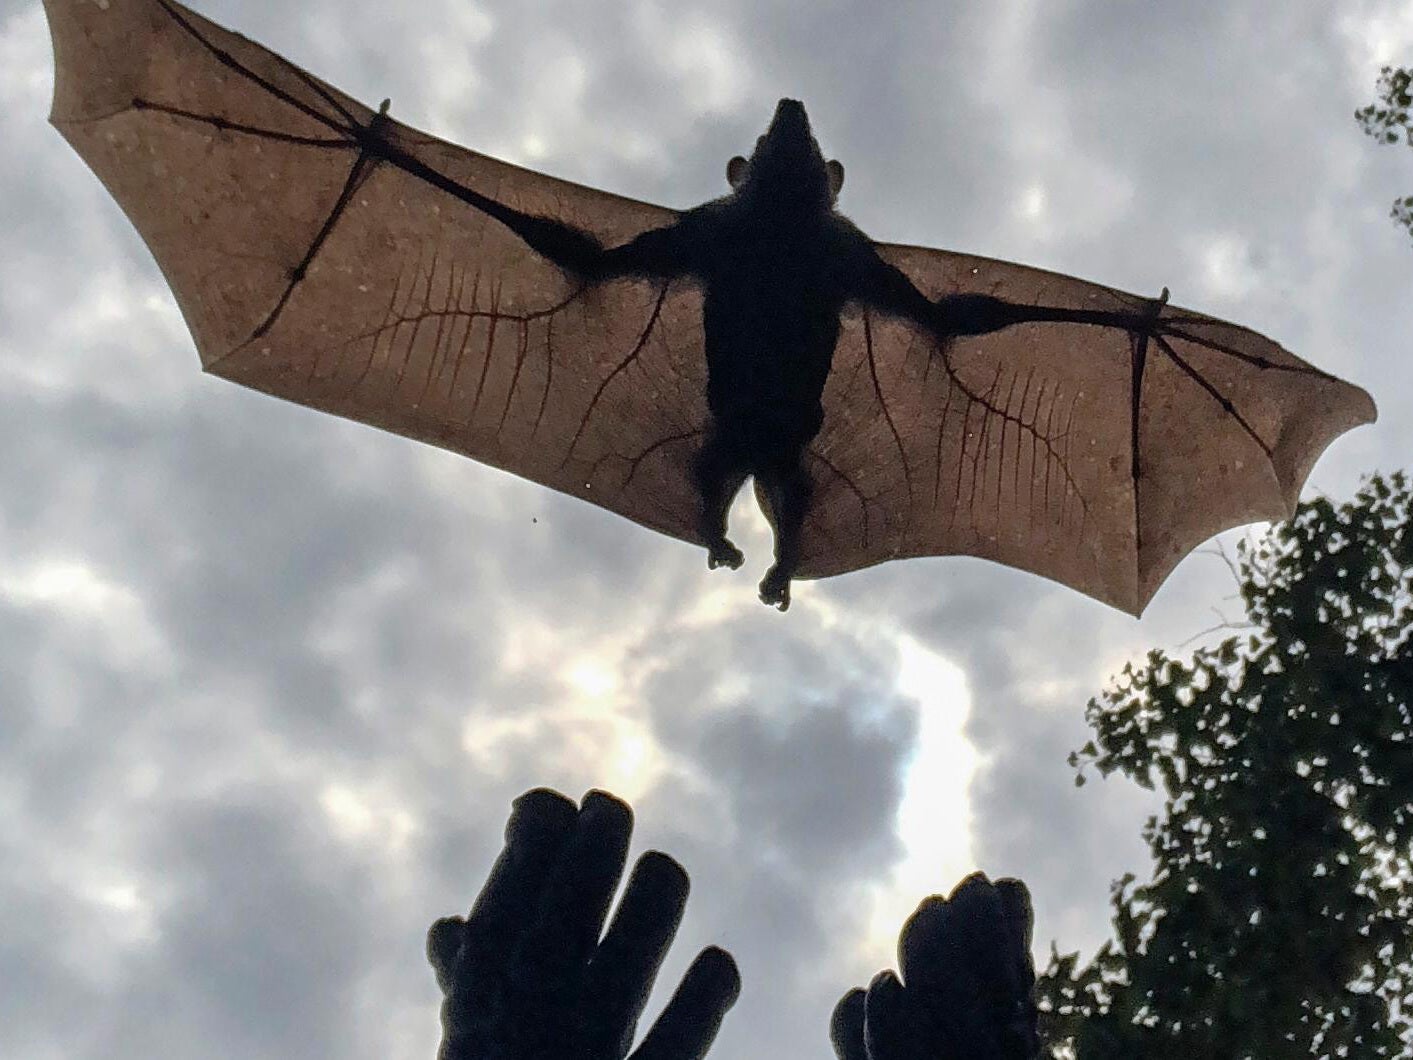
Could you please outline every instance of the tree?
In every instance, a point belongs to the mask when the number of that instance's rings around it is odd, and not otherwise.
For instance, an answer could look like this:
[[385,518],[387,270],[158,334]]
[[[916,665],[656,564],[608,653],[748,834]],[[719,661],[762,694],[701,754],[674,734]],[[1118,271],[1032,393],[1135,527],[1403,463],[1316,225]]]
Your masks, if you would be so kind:
[[[1386,67],[1382,68],[1377,86],[1378,101],[1355,112],[1355,116],[1366,133],[1381,143],[1392,144],[1402,139],[1408,146],[1413,147],[1413,114],[1409,113],[1413,105],[1413,69]],[[1391,212],[1393,219],[1413,234],[1413,196],[1395,199]]]
[[1070,757],[1080,784],[1089,765],[1105,776],[1117,771],[1165,796],[1164,808],[1144,826],[1156,869],[1147,884],[1127,875],[1112,887],[1115,935],[1082,970],[1076,954],[1053,954],[1037,992],[1051,1057],[1219,1057],[1225,1060],[1303,1056],[1403,1056],[1413,1028],[1413,556],[1413,489],[1404,474],[1370,477],[1353,501],[1337,508],[1323,497],[1301,505],[1294,519],[1238,554],[1239,579],[1249,627],[1184,661],[1154,650],[1087,707],[1096,738]]

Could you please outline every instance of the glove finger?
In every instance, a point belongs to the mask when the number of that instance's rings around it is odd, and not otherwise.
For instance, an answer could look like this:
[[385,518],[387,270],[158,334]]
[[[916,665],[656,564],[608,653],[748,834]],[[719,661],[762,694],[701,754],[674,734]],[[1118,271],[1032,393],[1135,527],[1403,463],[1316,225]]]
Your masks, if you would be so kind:
[[643,855],[636,864],[608,930],[591,959],[585,976],[581,1016],[587,1054],[622,1056],[628,1052],[638,1021],[680,923],[688,896],[689,882],[686,872],[674,859],[656,850]]
[[505,846],[465,921],[459,979],[502,973],[505,956],[526,928],[542,891],[574,830],[577,816],[576,804],[558,792],[540,788],[526,792],[515,801],[505,829]]
[[457,962],[463,950],[466,924],[465,919],[459,916],[439,918],[428,930],[426,945],[427,959],[433,968],[438,985],[444,995],[454,990]]
[[640,1046],[632,1055],[631,1060],[699,1060],[706,1055],[719,1030],[724,1017],[740,994],[740,978],[734,959],[725,950],[709,946],[697,956],[678,988]]
[[442,1057],[482,1057],[493,1044],[509,1041],[517,1030],[507,1018],[505,991],[505,955],[522,929],[572,827],[578,810],[569,799],[545,789],[535,789],[516,799],[505,830],[506,844],[468,916],[442,918],[432,925],[427,938],[427,952],[445,996],[441,1012],[443,1031]]
[[911,1015],[908,997],[897,977],[889,970],[876,975],[869,986],[865,1001],[864,1039],[868,1056],[880,1060],[942,1060],[952,1054],[935,1050],[930,1054],[924,1049],[925,1031]]
[[1001,900],[1003,915],[1011,945],[1023,969],[1023,978],[1028,975],[1030,982],[1034,981],[1033,961],[1032,956],[1034,914],[1030,893],[1022,881],[1012,878],[1004,878],[996,881],[995,885]]
[[1020,986],[1013,1009],[1002,1035],[1003,1045],[1010,1055],[1030,1057],[1039,1055],[1038,1012],[1034,997],[1036,978],[1031,950],[1034,918],[1030,894],[1024,883],[1018,879],[1006,878],[996,881],[1019,974]]
[[980,872],[967,876],[950,894],[947,901],[952,929],[944,944],[953,952],[963,956],[978,981],[988,985],[1008,981],[1013,972],[1015,963],[1005,911],[1000,891]]
[[865,1039],[866,991],[856,988],[847,993],[836,1006],[832,1014],[830,1036],[837,1060],[869,1060]]
[[1016,1000],[1022,989],[1020,970],[998,890],[979,872],[961,882],[946,901],[935,896],[924,901],[907,924],[900,939],[900,962],[914,1012],[963,1055],[981,1057],[999,1055],[1000,1030],[1014,1014]]
[[597,943],[626,859],[632,828],[632,812],[627,804],[604,792],[592,791],[584,798],[572,836],[563,848],[555,871],[541,891],[530,925],[521,936],[510,961],[510,1002],[519,1019],[536,1025],[536,1033],[560,1040],[577,1030],[576,1010],[587,965]]

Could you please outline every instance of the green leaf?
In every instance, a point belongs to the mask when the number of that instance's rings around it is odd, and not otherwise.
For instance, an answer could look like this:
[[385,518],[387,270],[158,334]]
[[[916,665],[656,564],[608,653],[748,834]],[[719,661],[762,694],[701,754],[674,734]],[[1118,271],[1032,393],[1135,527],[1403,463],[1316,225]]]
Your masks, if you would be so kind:
[[[1241,554],[1242,596],[1254,633],[1181,661],[1151,651],[1141,665],[1131,663],[1085,711],[1095,736],[1069,758],[1146,787],[1161,779],[1167,802],[1143,829],[1154,862],[1147,883],[1126,874],[1111,890],[1114,936],[1087,964],[1053,959],[1036,989],[1057,1005],[1044,1024],[1051,1055],[1271,1057],[1309,1055],[1401,1056],[1413,1031],[1413,1012],[1390,1002],[1413,994],[1413,890],[1390,882],[1413,879],[1413,496],[1407,475],[1370,476],[1353,500],[1338,506],[1321,497],[1305,503],[1258,548]],[[1405,202],[1413,229],[1412,195]]]

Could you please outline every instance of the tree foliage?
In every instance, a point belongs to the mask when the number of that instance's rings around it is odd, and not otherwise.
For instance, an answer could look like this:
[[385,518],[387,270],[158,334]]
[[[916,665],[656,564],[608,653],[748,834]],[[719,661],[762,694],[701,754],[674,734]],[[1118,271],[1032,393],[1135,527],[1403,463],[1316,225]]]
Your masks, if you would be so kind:
[[1053,955],[1038,992],[1050,1056],[1271,1058],[1304,1056],[1403,1057],[1413,1026],[1413,530],[1413,489],[1404,474],[1371,477],[1350,504],[1313,499],[1262,542],[1238,551],[1239,579],[1250,628],[1183,661],[1154,650],[1087,707],[1096,738],[1070,758],[1080,771],[1119,772],[1166,797],[1162,813],[1148,820],[1144,834],[1155,860],[1153,879],[1141,885],[1128,875],[1112,887],[1115,936],[1081,969],[1077,954]]
[[[1355,112],[1355,116],[1366,133],[1381,143],[1394,144],[1401,140],[1413,148],[1413,70],[1405,68],[1383,67],[1377,84],[1378,100]],[[1395,199],[1391,212],[1393,219],[1413,234],[1413,195]]]

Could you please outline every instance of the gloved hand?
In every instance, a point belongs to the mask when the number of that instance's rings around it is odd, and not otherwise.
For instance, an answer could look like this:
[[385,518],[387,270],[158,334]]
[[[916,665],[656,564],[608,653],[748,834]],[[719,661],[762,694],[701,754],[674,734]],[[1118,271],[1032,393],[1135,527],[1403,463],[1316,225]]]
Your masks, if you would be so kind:
[[979,872],[964,879],[945,900],[937,895],[924,900],[905,925],[898,941],[901,979],[889,970],[875,977],[867,990],[853,989],[835,1006],[830,1035],[838,1060],[1032,1060],[1039,1055],[1036,1009],[1033,998],[1035,976],[1030,951],[1033,917],[1029,894],[1021,881],[1003,878],[994,884]]
[[[441,1060],[623,1060],[630,1053],[638,1019],[679,924],[688,894],[688,877],[677,861],[659,852],[647,852],[638,861],[606,935],[602,930],[626,860],[633,815],[627,804],[603,792],[589,792],[580,808],[560,793],[535,788],[517,799],[506,828],[506,844],[469,916],[439,919],[428,932],[427,952],[443,994]],[[735,962],[726,951],[709,946],[696,958],[670,1001],[632,1056],[632,1060],[695,1060],[705,1055],[740,988]]]

